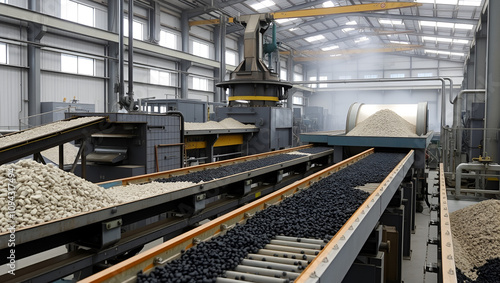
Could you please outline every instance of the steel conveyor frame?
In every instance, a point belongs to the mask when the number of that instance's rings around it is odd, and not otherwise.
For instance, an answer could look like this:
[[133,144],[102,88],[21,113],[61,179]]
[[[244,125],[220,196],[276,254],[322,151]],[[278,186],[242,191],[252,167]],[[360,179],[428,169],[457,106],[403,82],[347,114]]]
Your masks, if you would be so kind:
[[[29,155],[37,153],[74,140],[90,137],[94,133],[102,131],[106,124],[107,120],[106,116],[101,119],[61,130],[55,133],[52,133],[17,143],[0,149],[0,165],[22,158]],[[30,129],[17,132],[10,134],[13,135],[22,132],[29,131]],[[73,120],[74,118],[63,120],[64,121]]]
[[[348,166],[373,153],[375,149],[371,149],[347,159],[279,190],[231,212],[147,251],[91,276],[83,280],[84,283],[97,282],[133,282],[138,271],[148,272],[159,262],[163,263],[180,255],[181,251],[191,248],[200,240],[207,240],[223,232],[238,223],[242,223],[258,211],[263,210],[298,192],[308,188],[312,184]],[[387,206],[392,197],[414,162],[414,153],[412,149],[360,207],[356,211],[341,229],[303,272],[295,282],[341,282],[356,257]]]
[[[121,239],[114,245],[91,251],[86,251],[81,249],[61,255],[22,270],[18,270],[19,274],[26,273],[20,277],[13,277],[8,274],[0,277],[0,282],[17,282],[36,278],[41,281],[51,281],[61,278],[62,274],[70,274],[78,270],[92,266],[110,258],[124,253],[133,248],[147,243],[162,237],[171,238],[180,234],[200,221],[220,215],[283,187],[312,173],[318,171],[320,167],[310,168],[312,163],[324,164],[331,163],[334,150],[330,149],[317,154],[305,155],[292,160],[229,176],[190,187],[156,196],[69,217],[21,229],[16,231],[16,255],[19,259],[65,244],[75,242],[82,239],[89,229],[106,221],[118,219],[123,219],[123,224],[133,223],[175,209],[177,204],[181,199],[226,186],[229,188],[240,187],[243,180],[256,179],[283,171],[295,171],[300,174],[292,174],[275,183],[255,188],[249,194],[238,197],[225,199],[216,202],[194,215],[188,215],[183,218],[168,218],[132,231],[122,233]],[[224,166],[286,153],[312,147],[308,145],[299,147],[196,166],[149,174],[99,184],[104,187],[120,186],[130,184],[146,183],[158,178],[167,178],[173,176],[186,174],[191,172]],[[0,234],[0,258],[4,258],[4,262],[9,250],[8,244],[9,233]]]

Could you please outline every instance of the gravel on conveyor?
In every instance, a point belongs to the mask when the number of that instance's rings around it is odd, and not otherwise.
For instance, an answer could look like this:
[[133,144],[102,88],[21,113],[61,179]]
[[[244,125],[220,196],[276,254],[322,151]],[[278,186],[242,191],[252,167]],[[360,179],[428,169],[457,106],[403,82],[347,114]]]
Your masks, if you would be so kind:
[[65,172],[53,165],[44,165],[31,160],[20,160],[19,162],[0,166],[0,232],[7,232],[12,223],[16,224],[16,229],[31,226],[49,221],[72,216],[80,213],[95,210],[113,205],[115,201],[106,194],[104,189],[73,174]]
[[67,129],[88,123],[98,120],[103,119],[103,117],[83,117],[69,120],[63,120],[48,124],[28,129],[24,131],[18,132],[0,137],[0,149],[8,146],[14,145],[18,143],[30,140],[50,134],[53,134],[61,131]]
[[185,252],[177,259],[161,267],[157,267],[149,274],[138,273],[137,282],[214,282],[218,276],[224,276],[225,272],[234,268],[250,253],[255,253],[262,248],[278,235],[283,235],[293,237],[321,239],[327,241],[331,239],[361,204],[365,201],[369,194],[354,188],[367,183],[378,183],[382,181],[404,156],[403,154],[389,153],[375,153],[311,185],[309,189],[302,191],[276,205],[257,213],[243,225],[238,225],[231,229],[225,234],[201,243]]
[[[248,171],[295,159],[303,157],[301,154],[295,154],[282,154],[244,162],[236,164],[216,168],[193,172],[188,174],[170,177],[171,178],[161,178],[154,180],[157,182],[189,182],[196,183],[205,182],[229,176]],[[321,147],[317,148],[310,148],[297,151],[300,153],[315,154],[331,149],[328,147]]]

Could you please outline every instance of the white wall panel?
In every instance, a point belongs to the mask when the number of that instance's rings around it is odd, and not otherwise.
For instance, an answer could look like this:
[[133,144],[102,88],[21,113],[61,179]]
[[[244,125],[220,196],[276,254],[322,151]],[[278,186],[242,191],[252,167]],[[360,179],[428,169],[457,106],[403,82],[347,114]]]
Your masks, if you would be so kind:
[[26,70],[22,69],[2,66],[0,66],[0,78],[1,84],[0,93],[0,97],[2,101],[0,104],[0,130],[19,130],[19,117],[23,117],[26,112],[27,114],[27,104],[23,102],[26,97],[27,89],[27,81]]
[[171,28],[175,28],[178,30],[182,29],[181,28],[181,23],[179,18],[169,14],[162,12],[160,15],[160,21],[161,25],[164,25]]
[[42,72],[41,77],[41,102],[62,102],[65,97],[67,101],[73,99],[74,96],[79,102],[84,103],[94,104],[97,112],[103,112],[105,103],[104,94],[104,80],[102,79],[75,75],[59,73]]

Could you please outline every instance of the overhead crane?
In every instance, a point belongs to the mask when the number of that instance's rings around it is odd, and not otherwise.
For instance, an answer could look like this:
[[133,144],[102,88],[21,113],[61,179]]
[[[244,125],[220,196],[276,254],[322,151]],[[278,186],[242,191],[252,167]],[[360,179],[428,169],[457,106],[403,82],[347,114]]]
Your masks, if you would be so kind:
[[[367,12],[383,11],[387,10],[421,6],[421,3],[409,2],[382,2],[380,3],[363,4],[344,6],[321,8],[275,12],[264,14],[269,18],[273,20],[281,19],[294,18],[307,17],[322,16],[336,14]],[[189,21],[189,26],[205,25],[210,24],[220,24],[220,19],[210,19],[206,20]],[[240,22],[240,17],[231,17],[227,19],[227,22],[232,23]]]

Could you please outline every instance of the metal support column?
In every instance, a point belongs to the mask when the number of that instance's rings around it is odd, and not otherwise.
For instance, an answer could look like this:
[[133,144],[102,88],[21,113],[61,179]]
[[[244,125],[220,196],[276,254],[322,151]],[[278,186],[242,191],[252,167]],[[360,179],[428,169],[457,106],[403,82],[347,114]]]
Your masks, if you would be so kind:
[[134,62],[133,55],[133,23],[134,11],[133,13],[134,2],[133,0],[129,0],[128,7],[128,13],[129,17],[128,22],[128,84],[127,101],[126,105],[129,107],[128,111],[134,110],[134,92],[133,88],[134,84],[133,71],[133,66]]
[[485,112],[485,123],[484,146],[484,151],[483,156],[487,155],[491,157],[494,162],[499,162],[498,153],[498,130],[500,127],[500,113],[498,109],[500,102],[500,54],[497,49],[500,44],[500,34],[498,31],[500,28],[500,17],[497,16],[500,12],[500,1],[489,1],[488,13],[487,60],[486,98],[485,103],[486,107]]
[[239,62],[242,62],[244,59],[244,36],[240,36],[238,39],[237,46],[238,44],[238,54]]
[[[188,76],[187,72],[191,66],[191,62],[185,60],[181,60],[180,68],[181,66],[181,71],[180,78],[181,76],[180,85],[181,92],[179,98],[184,99],[188,98]],[[186,11],[181,13],[181,33],[182,47],[182,51],[189,54],[189,18]]]
[[[486,78],[486,74],[487,46],[487,25],[486,20],[483,16],[482,21],[482,28],[478,31],[476,35],[475,56],[474,61],[475,67],[474,72],[475,80],[475,84],[474,88],[467,88],[470,89],[485,89]],[[474,102],[485,102],[485,94],[478,94],[473,97]]]
[[[291,82],[293,81],[294,73],[294,63],[293,58],[290,54],[287,59],[287,79],[290,83]],[[287,108],[293,109],[293,96],[295,92],[293,88],[288,92],[287,104]]]
[[[107,88],[107,112],[117,112],[117,108],[118,102],[117,93],[119,90],[119,81],[120,77],[119,70],[119,60],[107,59],[108,74],[109,78]],[[108,31],[116,33],[119,33],[120,27],[119,1],[110,1],[108,4]],[[115,42],[108,42],[108,56],[118,58],[119,56],[119,44]]]
[[[41,113],[41,90],[40,67],[40,47],[30,44],[29,43],[27,50],[29,68],[28,73],[28,114],[31,118],[27,121],[30,126],[36,126],[41,124],[41,116],[33,116]],[[42,25],[33,23],[28,23],[28,41],[39,43],[46,31],[46,27]],[[39,9],[40,2],[35,0],[29,0],[28,5],[30,10],[37,12],[41,9]]]
[[[219,34],[220,38],[219,39],[220,65],[218,77],[219,77],[219,82],[221,82],[225,80],[226,70],[226,24],[227,20],[225,16],[221,14],[220,19],[219,30]],[[221,101],[224,94],[224,89],[222,88],[218,88],[216,92],[216,94],[214,102],[219,102]]]
[[151,43],[158,44],[160,40],[160,15],[161,11],[160,10],[160,6],[158,2],[153,0],[150,0],[150,5],[153,9],[149,9],[148,27],[149,33],[149,40]]

